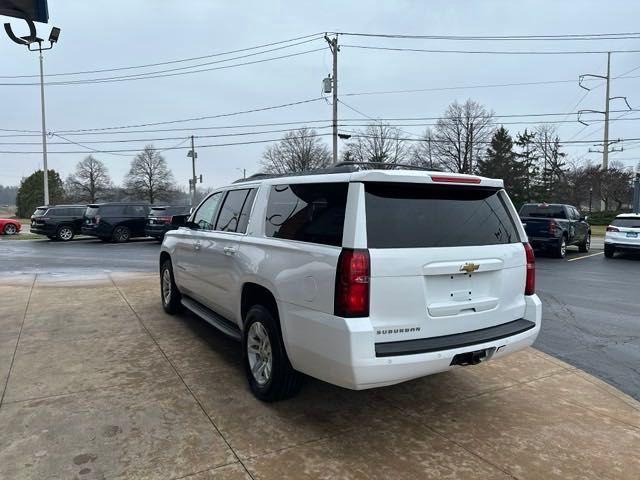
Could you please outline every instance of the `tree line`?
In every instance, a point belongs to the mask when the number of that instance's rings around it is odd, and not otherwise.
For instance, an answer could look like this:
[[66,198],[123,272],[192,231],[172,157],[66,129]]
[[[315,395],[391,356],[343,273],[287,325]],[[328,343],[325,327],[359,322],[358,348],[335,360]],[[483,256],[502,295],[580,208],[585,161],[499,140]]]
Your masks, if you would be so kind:
[[[74,203],[85,204],[109,201],[145,201],[151,204],[159,202],[172,203],[190,203],[189,196],[178,187],[164,157],[152,145],[148,145],[133,158],[122,186],[117,186],[113,183],[105,163],[91,155],[78,162],[73,173],[63,180],[56,170],[48,170],[49,195],[51,204]],[[16,216],[21,217],[29,217],[37,207],[43,204],[43,171],[40,170],[23,179],[16,192],[15,201],[17,207]]]
[[[342,150],[341,161],[383,164],[406,164],[431,169],[479,175],[503,179],[507,190],[517,207],[526,202],[570,203],[584,209],[589,208],[590,201],[597,207],[603,200],[606,210],[621,210],[632,201],[632,175],[621,163],[613,161],[605,172],[599,165],[572,160],[564,150],[555,126],[543,123],[513,134],[495,120],[494,113],[472,99],[461,103],[451,103],[442,116],[419,137],[382,122],[372,122],[363,129],[355,131]],[[315,129],[305,127],[286,133],[280,142],[266,147],[262,160],[262,168],[269,173],[288,173],[330,166],[332,157],[328,147]]]

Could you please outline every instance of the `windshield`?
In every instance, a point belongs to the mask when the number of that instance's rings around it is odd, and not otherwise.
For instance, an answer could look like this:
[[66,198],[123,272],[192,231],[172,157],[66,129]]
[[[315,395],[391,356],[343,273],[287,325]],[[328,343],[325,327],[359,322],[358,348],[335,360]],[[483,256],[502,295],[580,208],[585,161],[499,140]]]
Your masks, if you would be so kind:
[[84,214],[87,217],[92,218],[90,217],[94,217],[98,214],[99,208],[100,207],[90,207],[92,206],[88,207],[87,208]]
[[33,216],[44,216],[45,214],[48,210],[48,208],[38,208],[34,211]]
[[519,235],[500,191],[492,188],[463,187],[393,183],[368,183],[366,187],[366,209],[368,244],[369,248],[402,248],[474,246],[503,244],[520,242]]

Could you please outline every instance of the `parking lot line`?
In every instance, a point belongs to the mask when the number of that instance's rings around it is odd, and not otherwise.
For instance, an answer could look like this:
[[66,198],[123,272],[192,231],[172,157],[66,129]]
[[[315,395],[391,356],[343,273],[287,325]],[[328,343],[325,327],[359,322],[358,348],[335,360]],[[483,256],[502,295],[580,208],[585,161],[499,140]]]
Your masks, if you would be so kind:
[[578,260],[595,256],[600,255],[601,255],[605,252],[599,252],[593,254],[581,256],[581,257],[572,258],[567,260],[569,262]]

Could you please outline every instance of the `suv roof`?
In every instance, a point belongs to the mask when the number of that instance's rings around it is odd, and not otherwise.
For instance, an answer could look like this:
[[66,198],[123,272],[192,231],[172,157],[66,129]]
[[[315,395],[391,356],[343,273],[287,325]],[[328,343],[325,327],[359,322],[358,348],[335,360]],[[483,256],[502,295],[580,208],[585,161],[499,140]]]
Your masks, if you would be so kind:
[[61,204],[57,205],[48,205],[40,206],[36,207],[36,209],[40,209],[59,208],[63,208],[61,207],[67,208],[72,207],[85,208],[88,206],[85,204]]
[[88,204],[87,207],[96,208],[101,206],[112,205],[139,205],[150,206],[150,204],[145,202],[102,202],[104,203],[100,203]]
[[636,218],[640,218],[640,213],[624,213],[616,216],[615,218],[630,218],[634,219]]
[[445,184],[486,186],[503,188],[503,180],[464,174],[414,169],[410,166],[393,165],[396,167],[402,167],[402,169],[370,169],[364,170],[348,165],[339,165],[335,167],[326,169],[281,175],[258,174],[246,179],[237,180],[234,184],[267,184],[271,185],[284,183],[344,182],[357,181],[396,182]]

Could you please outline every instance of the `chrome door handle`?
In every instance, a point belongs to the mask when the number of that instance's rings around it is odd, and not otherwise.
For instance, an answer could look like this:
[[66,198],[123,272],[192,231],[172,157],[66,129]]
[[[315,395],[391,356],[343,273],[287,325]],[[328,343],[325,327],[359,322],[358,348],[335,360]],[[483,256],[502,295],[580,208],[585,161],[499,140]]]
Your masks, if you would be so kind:
[[200,250],[201,246],[201,242],[199,240],[195,242],[194,247],[195,250]]
[[223,248],[224,253],[228,255],[233,255],[237,252],[237,248],[235,247],[230,247],[228,246]]

